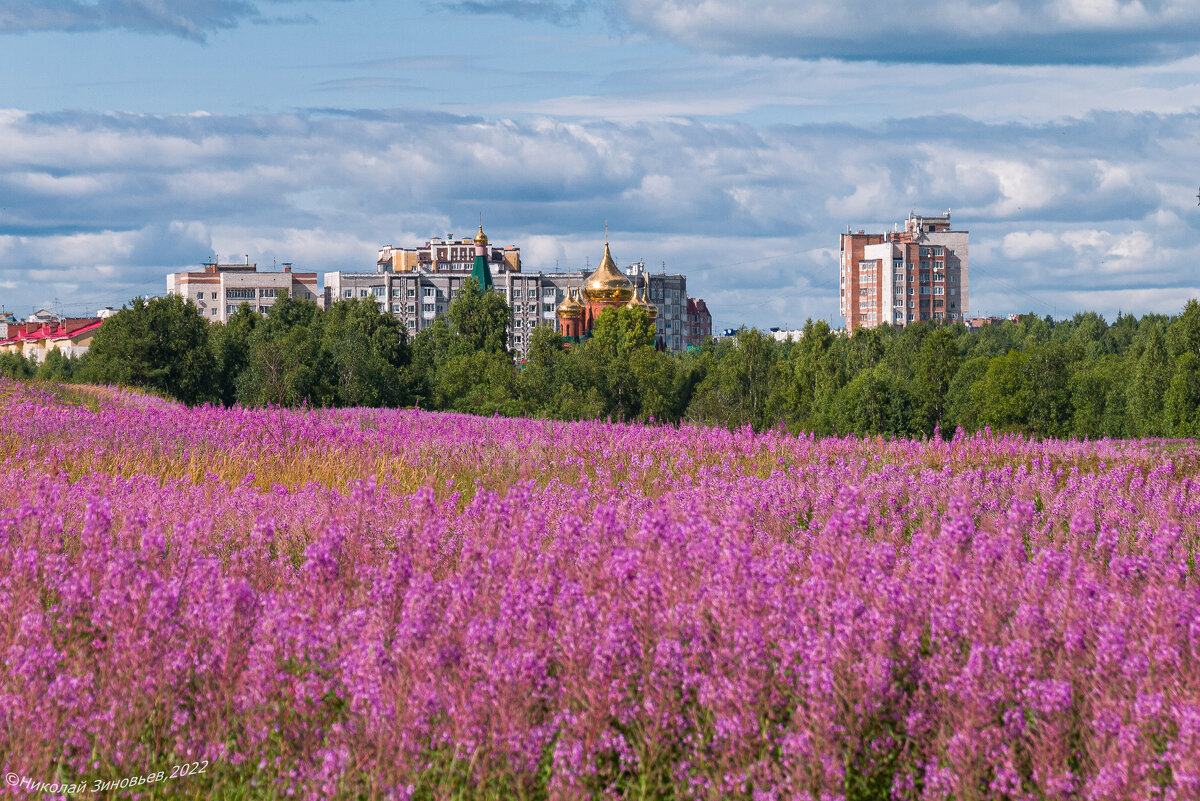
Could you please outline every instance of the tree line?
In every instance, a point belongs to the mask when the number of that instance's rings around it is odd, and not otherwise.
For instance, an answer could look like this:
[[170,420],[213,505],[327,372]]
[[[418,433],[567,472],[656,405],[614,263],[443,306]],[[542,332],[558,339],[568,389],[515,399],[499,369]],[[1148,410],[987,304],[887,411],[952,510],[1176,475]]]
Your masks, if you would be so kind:
[[1062,321],[1027,315],[970,331],[960,324],[917,323],[900,329],[888,326],[844,336],[821,321],[806,323],[800,340],[779,342],[763,331],[743,328],[734,336],[676,356],[654,349],[654,326],[643,310],[619,308],[601,314],[589,339],[567,344],[549,324],[533,329],[526,359],[517,366],[507,348],[509,310],[503,298],[467,280],[444,314],[413,337],[370,298],[337,301],[326,311],[309,301],[282,296],[265,316],[243,306],[224,324],[208,323],[190,301],[177,296],[134,301],[98,329],[88,354],[76,359],[52,352],[40,366],[14,355],[0,355],[0,372],[7,376],[139,386],[190,404],[349,406],[405,406],[491,415],[697,423],[762,430],[777,427],[826,435],[950,436],[956,429],[1025,433],[1037,437],[1200,437],[1200,304],[1190,299],[1179,315],[1121,315],[1111,324],[1090,311]]

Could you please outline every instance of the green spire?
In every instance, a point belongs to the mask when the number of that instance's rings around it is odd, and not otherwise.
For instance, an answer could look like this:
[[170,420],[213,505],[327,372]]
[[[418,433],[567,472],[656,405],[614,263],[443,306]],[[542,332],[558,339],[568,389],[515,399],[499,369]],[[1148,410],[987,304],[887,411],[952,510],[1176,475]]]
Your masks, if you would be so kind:
[[490,269],[485,256],[481,255],[476,255],[474,261],[471,274],[477,281],[483,291],[488,291],[493,287],[493,283]]

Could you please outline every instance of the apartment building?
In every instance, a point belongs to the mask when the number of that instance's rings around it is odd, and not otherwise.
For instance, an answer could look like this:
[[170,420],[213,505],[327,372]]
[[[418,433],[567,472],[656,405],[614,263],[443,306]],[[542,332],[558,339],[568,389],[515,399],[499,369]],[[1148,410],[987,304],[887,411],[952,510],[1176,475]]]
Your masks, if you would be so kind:
[[189,299],[198,307],[202,316],[211,321],[224,323],[244,302],[260,313],[266,314],[280,295],[286,293],[293,297],[321,302],[322,294],[318,286],[318,274],[293,272],[290,266],[284,266],[282,271],[258,271],[257,265],[248,261],[242,264],[205,263],[202,271],[168,274],[167,279],[167,292]]
[[701,299],[689,298],[687,299],[685,347],[694,348],[712,340],[712,318],[705,301]]
[[847,332],[852,333],[859,328],[874,328],[882,324],[902,326],[918,321],[962,321],[968,312],[968,232],[951,230],[951,215],[949,211],[934,218],[912,214],[905,220],[904,229],[884,233],[848,232],[841,235],[839,266],[839,311],[846,321]]
[[[324,274],[324,304],[327,309],[333,302],[353,298],[373,298],[381,310],[397,317],[413,337],[446,311],[464,279],[470,276],[477,256],[483,256],[492,277],[493,290],[504,297],[511,310],[509,348],[524,358],[533,329],[539,325],[559,326],[556,311],[569,286],[578,290],[591,271],[523,272],[519,246],[492,247],[481,226],[474,238],[432,238],[420,247],[380,247],[374,272],[330,272]],[[688,346],[688,300],[684,275],[649,272],[641,261],[630,265],[625,271],[631,281],[660,310],[655,322],[658,348],[678,352]]]
[[[373,298],[381,310],[398,318],[412,338],[445,312],[464,280],[470,276],[470,264],[465,270],[429,271],[419,267],[412,270],[366,273],[332,272],[324,274],[324,301],[327,309],[335,301],[356,298]],[[556,311],[569,285],[577,290],[590,273],[586,271],[560,272],[519,272],[503,269],[493,268],[493,291],[504,297],[511,310],[509,347],[522,357],[526,354],[533,329],[538,325],[558,326]],[[647,293],[647,299],[658,307],[660,312],[655,322],[658,345],[665,350],[682,351],[687,345],[687,306],[686,279],[684,275],[647,272],[642,263],[635,263],[627,272],[631,281]]]

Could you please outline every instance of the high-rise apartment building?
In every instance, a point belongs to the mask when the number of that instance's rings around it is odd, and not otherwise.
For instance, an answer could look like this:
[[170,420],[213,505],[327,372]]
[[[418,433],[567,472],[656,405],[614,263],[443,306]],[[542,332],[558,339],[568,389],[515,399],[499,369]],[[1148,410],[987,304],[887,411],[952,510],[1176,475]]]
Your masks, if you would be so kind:
[[859,328],[874,328],[882,324],[901,326],[924,320],[962,321],[968,312],[968,231],[951,231],[951,217],[948,211],[939,216],[929,218],[911,214],[905,221],[904,230],[869,234],[864,231],[842,233],[839,266],[840,312],[850,333]]

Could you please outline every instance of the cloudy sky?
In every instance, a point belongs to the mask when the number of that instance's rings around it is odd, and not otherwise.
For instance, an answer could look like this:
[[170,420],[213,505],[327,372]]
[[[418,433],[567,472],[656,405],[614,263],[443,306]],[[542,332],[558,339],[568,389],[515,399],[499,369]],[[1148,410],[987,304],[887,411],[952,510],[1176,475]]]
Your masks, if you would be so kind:
[[616,259],[687,274],[690,294],[708,299],[716,325],[800,326],[808,316],[837,324],[837,235],[848,227],[887,230],[911,211],[935,215],[951,208],[955,227],[971,231],[971,313],[1172,312],[1200,293],[1200,3],[1195,0],[931,0],[913,5],[861,0],[0,0],[0,304],[21,314],[55,304],[74,314],[165,290],[165,273],[213,258],[296,264],[297,270],[372,269],[377,247],[473,232],[480,213],[494,244],[520,244],[527,269],[594,266],[603,249],[605,220]]

